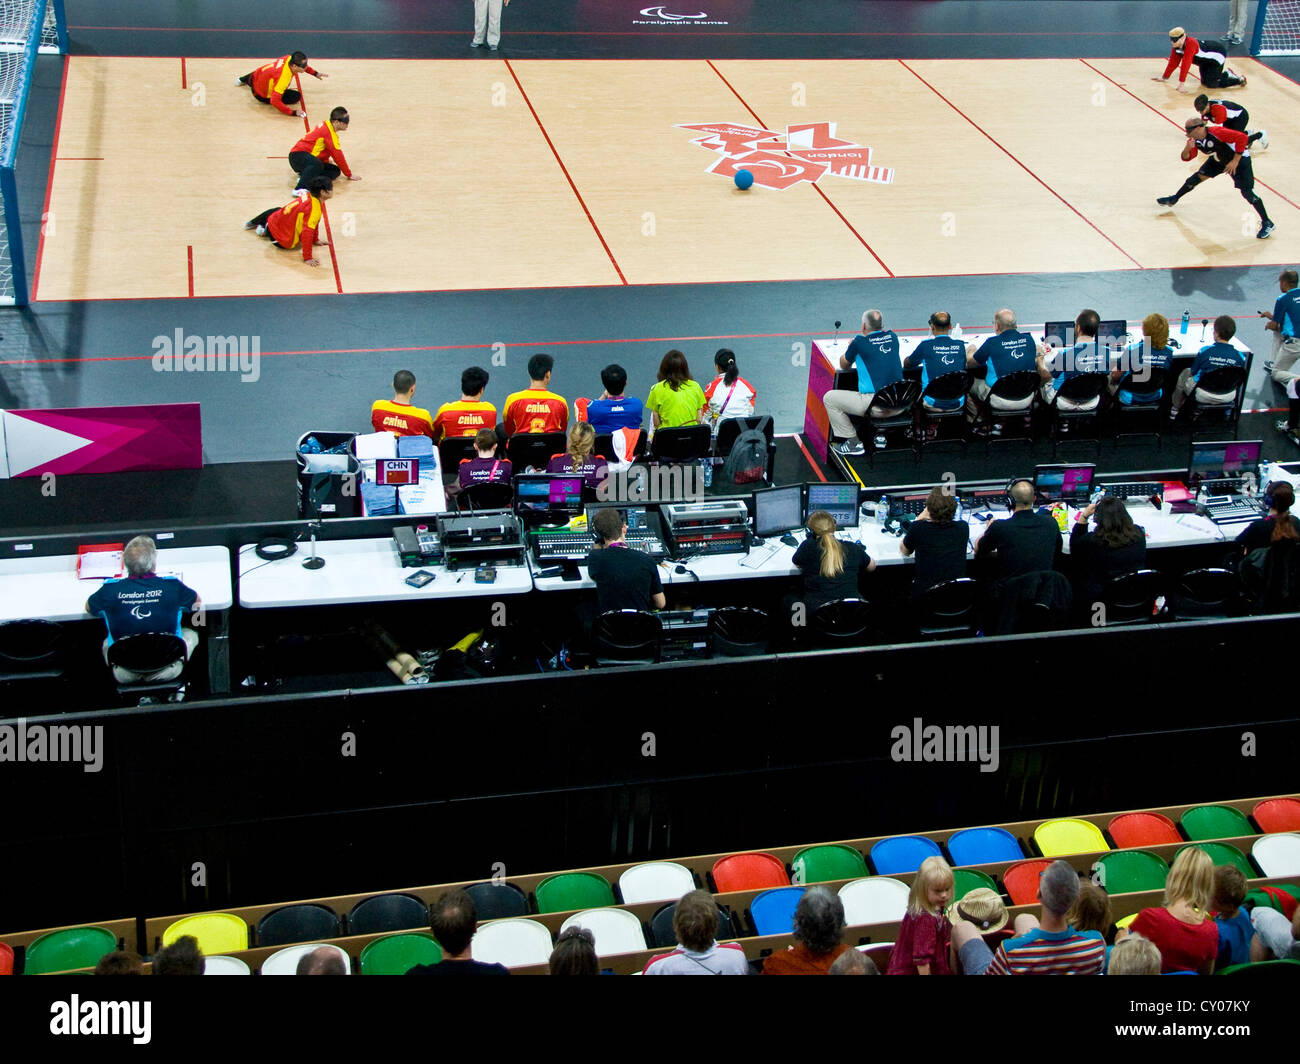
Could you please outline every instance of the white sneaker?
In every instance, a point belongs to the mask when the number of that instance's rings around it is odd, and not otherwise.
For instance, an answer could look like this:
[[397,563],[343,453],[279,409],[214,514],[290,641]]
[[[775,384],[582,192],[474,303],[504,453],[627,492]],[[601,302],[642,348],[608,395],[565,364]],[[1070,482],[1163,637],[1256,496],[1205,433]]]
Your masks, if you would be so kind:
[[266,235],[267,231],[266,226],[258,225],[255,230],[257,236],[261,237]]
[[1257,143],[1259,150],[1264,150],[1268,148],[1270,143],[1268,135],[1266,131],[1262,129],[1257,131],[1259,134],[1259,139]]

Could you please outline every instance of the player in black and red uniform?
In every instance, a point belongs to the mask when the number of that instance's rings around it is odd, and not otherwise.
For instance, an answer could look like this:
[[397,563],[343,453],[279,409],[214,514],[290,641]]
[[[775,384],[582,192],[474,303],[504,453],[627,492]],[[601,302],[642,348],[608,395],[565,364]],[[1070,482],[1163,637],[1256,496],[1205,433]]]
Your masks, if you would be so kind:
[[[1220,125],[1230,129],[1250,134],[1249,123],[1249,112],[1241,105],[1229,100],[1211,99],[1204,93],[1194,99],[1194,109],[1212,125]],[[1258,149],[1263,151],[1268,147],[1269,139],[1265,130],[1259,130]]]
[[1151,80],[1167,81],[1175,69],[1179,69],[1178,91],[1187,93],[1186,82],[1191,66],[1196,65],[1202,85],[1210,89],[1246,86],[1247,79],[1227,69],[1227,50],[1222,42],[1208,39],[1199,41],[1188,36],[1182,27],[1176,27],[1170,30],[1171,52],[1164,74]]
[[1183,157],[1187,160],[1194,158],[1197,150],[1210,156],[1173,196],[1157,198],[1157,204],[1171,206],[1200,183],[1224,173],[1230,175],[1241,194],[1260,216],[1261,224],[1257,237],[1264,240],[1273,232],[1275,225],[1269,218],[1263,203],[1254,191],[1254,178],[1249,150],[1251,143],[1262,136],[1258,132],[1250,135],[1221,126],[1211,126],[1201,117],[1187,119],[1185,125],[1188,141]]

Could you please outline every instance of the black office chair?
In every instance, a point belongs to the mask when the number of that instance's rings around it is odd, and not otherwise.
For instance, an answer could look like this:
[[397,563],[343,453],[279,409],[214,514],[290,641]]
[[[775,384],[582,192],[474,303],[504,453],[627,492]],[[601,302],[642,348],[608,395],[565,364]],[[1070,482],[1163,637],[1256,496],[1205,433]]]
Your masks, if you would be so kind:
[[[960,370],[937,377],[929,382],[914,407],[915,415],[915,437],[920,451],[950,443],[959,443],[964,454],[968,445],[969,433],[963,400],[969,389],[971,378],[969,371]],[[956,403],[949,409],[927,404],[926,398],[945,403]],[[957,435],[944,438],[944,426],[952,426],[958,430]],[[936,431],[934,440],[929,439],[931,426]]]
[[465,488],[455,497],[458,510],[475,512],[498,509],[509,509],[513,501],[513,489],[511,485],[498,483],[475,483]]
[[277,946],[340,937],[340,917],[330,908],[314,903],[299,903],[282,907],[263,916],[257,926],[257,946]]
[[54,680],[63,677],[63,629],[59,624],[43,619],[26,619],[0,623],[0,684]]
[[[1231,427],[1233,439],[1237,437],[1247,375],[1246,367],[1227,366],[1204,373],[1182,412],[1189,418],[1193,432],[1202,427]],[[1231,402],[1210,401],[1210,396],[1231,395]]]
[[697,461],[709,457],[712,441],[712,432],[708,425],[697,424],[670,428],[659,428],[650,444],[650,457],[653,462],[664,464],[677,464]]
[[118,639],[107,648],[107,660],[110,667],[152,678],[129,680],[115,679],[117,694],[141,704],[160,698],[178,702],[183,700],[186,687],[183,677],[187,659],[187,645],[181,637],[167,633],[143,633]]
[[855,597],[830,601],[814,611],[808,619],[808,627],[817,642],[824,646],[852,646],[864,641],[868,636],[871,620],[870,604],[866,601]]
[[1103,592],[1104,627],[1130,626],[1151,623],[1156,617],[1155,611],[1158,599],[1165,595],[1166,581],[1164,574],[1156,570],[1144,569],[1131,572],[1112,579]]
[[443,479],[448,481],[458,479],[458,467],[461,459],[472,459],[477,456],[473,436],[458,436],[454,437],[445,437],[438,443],[439,458]]
[[[872,469],[877,454],[898,453],[905,449],[911,452],[914,462],[919,461],[919,449],[914,439],[907,438],[908,430],[914,427],[915,416],[914,408],[921,394],[920,381],[904,379],[887,386],[875,393],[865,416],[861,418],[849,417],[864,444],[872,444],[867,449],[867,456]],[[906,447],[890,447],[890,436],[906,439]],[[876,436],[883,436],[886,442],[884,447],[875,446]]]
[[722,607],[710,615],[709,628],[712,651],[715,656],[736,657],[762,655],[769,646],[770,619],[767,613],[761,610],[747,607]]
[[[1016,441],[1033,444],[1032,421],[1038,396],[1038,389],[1041,382],[1037,370],[1027,370],[1010,374],[995,381],[986,397],[980,404],[979,424],[987,426],[990,430],[989,435],[985,437],[985,452],[987,456],[993,438],[1003,442]],[[1009,434],[1006,427],[1018,420],[1023,420],[1024,432],[1019,434]],[[1007,406],[1014,406],[1014,409],[1002,409],[993,404],[994,397]],[[994,438],[993,428],[1000,428],[1002,433]]]
[[1294,612],[1300,608],[1300,551],[1295,540],[1281,540],[1268,545],[1265,564],[1262,570],[1253,567],[1248,559],[1243,561],[1240,571],[1242,586],[1250,601],[1251,613],[1256,614]]
[[598,665],[609,666],[658,663],[663,628],[660,619],[652,613],[634,610],[607,611],[598,617],[594,630],[595,656]]
[[1237,573],[1223,568],[1201,568],[1187,573],[1180,577],[1168,599],[1174,620],[1220,619],[1240,616],[1246,611],[1240,580]]
[[550,433],[516,433],[509,437],[507,444],[507,456],[512,464],[512,470],[515,475],[532,469],[544,471],[553,455],[563,453],[566,447],[566,435],[560,431]]
[[509,883],[482,882],[470,885],[464,888],[474,902],[478,920],[511,918],[525,916],[529,911],[528,896],[519,888]]
[[[1164,430],[1169,408],[1169,389],[1173,386],[1168,370],[1152,369],[1148,378],[1137,386],[1146,395],[1159,390],[1161,396],[1155,403],[1120,403],[1119,392],[1115,392],[1115,400],[1111,405],[1111,432],[1115,439],[1115,450],[1119,449],[1119,440],[1134,440],[1151,436],[1155,437],[1157,452],[1164,446]],[[1120,380],[1120,391],[1131,391],[1133,386],[1130,381]]]
[[[1052,417],[1050,428],[1053,458],[1056,457],[1062,435],[1068,428],[1073,437],[1084,424],[1091,423],[1094,428],[1096,449],[1099,456],[1101,445],[1100,416],[1102,408],[1101,397],[1105,390],[1108,377],[1106,373],[1089,373],[1076,376],[1064,381],[1054,397],[1050,409]],[[1084,409],[1075,409],[1061,406],[1061,399],[1079,405]]]
[[[678,902],[674,901],[657,910],[651,920],[650,926],[653,948],[670,948],[677,945],[673,922]],[[718,921],[715,939],[721,941],[737,937],[729,911],[718,905]]]
[[402,893],[390,893],[367,898],[354,905],[347,917],[347,934],[354,935],[393,932],[428,927],[428,908],[422,900],[414,895]]
[[978,628],[978,583],[971,578],[959,578],[930,588],[919,595],[914,605],[919,635],[928,640],[974,636]]

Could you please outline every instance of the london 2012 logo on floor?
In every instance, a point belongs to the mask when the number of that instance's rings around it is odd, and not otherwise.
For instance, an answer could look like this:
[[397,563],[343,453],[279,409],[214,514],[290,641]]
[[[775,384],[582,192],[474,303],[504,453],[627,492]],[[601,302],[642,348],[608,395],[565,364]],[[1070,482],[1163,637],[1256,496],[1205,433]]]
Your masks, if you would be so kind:
[[872,148],[837,138],[835,122],[821,122],[787,126],[784,133],[757,127],[725,123],[680,124],[675,127],[701,133],[691,142],[721,155],[706,171],[732,180],[739,170],[749,170],[756,185],[775,190],[785,190],[803,182],[818,183],[825,175],[878,184],[892,184],[895,173],[893,169],[872,164]]

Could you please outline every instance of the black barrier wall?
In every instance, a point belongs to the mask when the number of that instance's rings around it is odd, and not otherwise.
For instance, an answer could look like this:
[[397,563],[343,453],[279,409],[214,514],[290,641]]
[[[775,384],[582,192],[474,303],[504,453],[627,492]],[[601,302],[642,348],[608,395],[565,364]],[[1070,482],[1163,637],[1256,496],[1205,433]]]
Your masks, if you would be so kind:
[[[1300,627],[1296,617],[1275,617],[1226,624],[1198,623],[706,662],[313,696],[279,697],[27,718],[24,727],[102,727],[100,770],[69,763],[0,762],[0,794],[10,815],[1,848],[9,924],[37,927],[141,913],[158,914],[491,876],[498,861],[511,874],[634,860],[1294,791],[1294,755],[1300,735],[1294,698],[1265,694],[1260,669],[1285,657]],[[964,746],[927,751],[895,730],[917,731],[918,722],[966,729]]]

